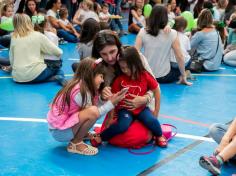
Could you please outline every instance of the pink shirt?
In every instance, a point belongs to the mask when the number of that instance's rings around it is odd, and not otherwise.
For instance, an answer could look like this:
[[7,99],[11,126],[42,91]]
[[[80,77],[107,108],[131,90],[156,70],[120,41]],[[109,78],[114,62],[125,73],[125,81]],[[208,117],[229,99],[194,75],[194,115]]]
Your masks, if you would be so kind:
[[[81,104],[80,103],[76,101],[76,97],[80,92],[80,84],[78,84],[72,89],[70,99],[70,106],[69,108],[66,104],[64,111],[65,112],[59,113],[59,108],[62,104],[62,101],[61,96],[59,99],[56,104],[52,105],[52,106],[47,115],[47,120],[50,127],[53,128],[62,130],[70,128],[76,124],[79,123],[79,113],[81,106]],[[91,99],[89,96],[88,99]]]

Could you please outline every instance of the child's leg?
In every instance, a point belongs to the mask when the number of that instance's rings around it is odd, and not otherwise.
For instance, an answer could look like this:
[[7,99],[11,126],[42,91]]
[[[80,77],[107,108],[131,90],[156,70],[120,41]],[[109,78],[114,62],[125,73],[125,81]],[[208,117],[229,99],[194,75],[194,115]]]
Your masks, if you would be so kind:
[[100,136],[102,140],[103,141],[107,141],[113,137],[126,131],[129,127],[133,120],[132,114],[128,111],[124,109],[123,109],[118,112],[118,118],[117,123],[113,124],[108,128],[101,133]]
[[86,135],[90,129],[95,123],[99,116],[98,108],[96,106],[92,106],[83,110],[78,113],[79,123],[73,127],[72,128],[75,135],[74,140],[73,138],[72,142],[77,143],[81,141],[82,141],[83,137],[86,136]]
[[[82,143],[83,137],[86,136],[86,135],[90,129],[95,123],[99,116],[98,108],[96,106],[92,106],[83,110],[78,113],[79,123],[76,125],[72,127],[73,132],[75,136],[74,137],[71,141],[72,142],[68,145],[68,147],[69,151],[72,147],[72,145],[71,143],[79,145],[76,145],[76,150],[82,152],[83,150],[84,152],[86,148],[87,150],[86,152],[93,154],[97,153],[97,150],[95,150],[86,144]],[[81,143],[79,144],[77,143]]]
[[143,123],[153,134],[154,136],[161,137],[162,135],[162,130],[160,124],[158,120],[152,113],[149,108],[146,107],[137,117],[137,119]]

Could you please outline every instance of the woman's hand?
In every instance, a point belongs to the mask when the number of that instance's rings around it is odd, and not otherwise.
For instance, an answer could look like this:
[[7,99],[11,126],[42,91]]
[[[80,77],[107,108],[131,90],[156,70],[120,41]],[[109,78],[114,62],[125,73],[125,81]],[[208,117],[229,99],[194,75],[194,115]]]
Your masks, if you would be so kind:
[[105,87],[102,91],[101,97],[103,101],[104,99],[106,101],[107,100],[113,95],[111,91],[111,87]]
[[182,84],[190,86],[192,85],[192,83],[187,81],[187,80],[186,76],[180,76],[179,81],[178,80],[177,84]]
[[135,109],[140,107],[141,106],[146,105],[147,101],[147,98],[144,96],[138,96],[133,94],[129,94],[129,96],[130,96],[134,99],[125,99],[124,102],[125,103],[124,108],[126,108],[131,111]]

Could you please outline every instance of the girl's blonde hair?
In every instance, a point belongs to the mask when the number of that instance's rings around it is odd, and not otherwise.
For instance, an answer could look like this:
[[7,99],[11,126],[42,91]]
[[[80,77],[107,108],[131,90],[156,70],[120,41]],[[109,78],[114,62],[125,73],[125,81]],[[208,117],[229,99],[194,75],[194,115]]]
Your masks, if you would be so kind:
[[13,37],[15,38],[20,37],[24,37],[28,35],[30,33],[34,31],[34,30],[31,20],[29,16],[25,14],[15,14],[13,18],[13,24],[14,28]]
[[83,3],[87,5],[89,9],[90,10],[94,10],[94,5],[93,1],[89,0],[83,0]]

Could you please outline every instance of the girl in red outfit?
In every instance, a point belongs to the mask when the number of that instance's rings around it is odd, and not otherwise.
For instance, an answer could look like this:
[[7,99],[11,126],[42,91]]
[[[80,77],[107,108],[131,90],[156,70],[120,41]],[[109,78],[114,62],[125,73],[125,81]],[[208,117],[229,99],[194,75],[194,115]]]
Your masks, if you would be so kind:
[[153,112],[145,105],[135,109],[131,109],[127,108],[124,102],[125,100],[121,101],[115,108],[114,112],[117,116],[117,123],[112,124],[110,127],[101,132],[100,136],[98,136],[91,141],[92,145],[97,146],[103,141],[107,141],[119,134],[123,133],[128,130],[129,127],[134,120],[138,120],[152,132],[155,137],[156,144],[162,147],[167,147],[167,142],[162,133],[161,127],[157,118],[159,112],[160,106],[160,100],[159,87],[157,82],[154,77],[147,72],[144,67],[141,60],[138,52],[135,47],[127,46],[122,48],[119,57],[118,62],[120,67],[121,73],[115,80],[112,86],[112,93],[116,93],[123,89],[127,89],[126,98],[124,99],[134,99],[133,95],[140,96],[145,95],[147,91],[151,90],[154,94],[155,100],[155,108]]

